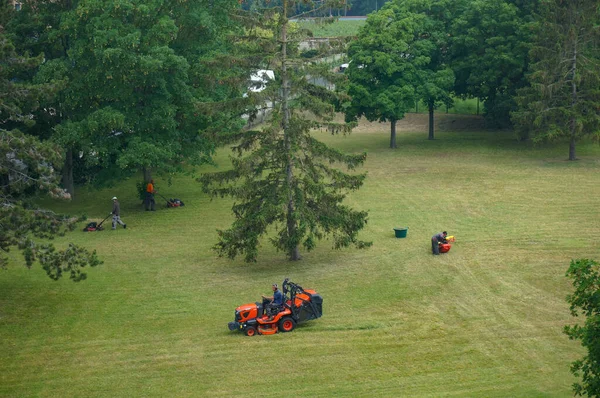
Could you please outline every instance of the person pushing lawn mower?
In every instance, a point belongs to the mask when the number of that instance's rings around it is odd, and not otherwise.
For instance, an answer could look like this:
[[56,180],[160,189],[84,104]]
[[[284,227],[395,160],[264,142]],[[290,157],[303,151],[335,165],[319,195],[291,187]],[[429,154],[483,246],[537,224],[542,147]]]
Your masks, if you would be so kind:
[[117,223],[123,226],[124,229],[128,228],[127,227],[125,223],[121,220],[120,215],[120,205],[118,201],[116,196],[112,198],[113,202],[113,209],[111,213],[109,214],[113,216],[112,223],[112,229],[115,230],[116,228]]

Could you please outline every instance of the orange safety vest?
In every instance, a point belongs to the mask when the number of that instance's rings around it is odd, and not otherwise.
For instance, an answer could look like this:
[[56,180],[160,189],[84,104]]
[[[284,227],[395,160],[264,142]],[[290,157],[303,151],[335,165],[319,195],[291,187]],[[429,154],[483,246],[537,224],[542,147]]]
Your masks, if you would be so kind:
[[154,189],[152,183],[148,183],[147,188],[147,192],[149,193],[153,193],[154,191]]

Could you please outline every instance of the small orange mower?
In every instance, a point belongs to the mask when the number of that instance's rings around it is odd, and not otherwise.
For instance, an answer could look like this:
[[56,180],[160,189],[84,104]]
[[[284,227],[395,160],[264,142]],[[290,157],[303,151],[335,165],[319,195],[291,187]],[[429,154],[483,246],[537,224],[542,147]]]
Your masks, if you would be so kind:
[[440,253],[445,253],[449,252],[452,246],[450,243],[454,243],[456,240],[454,236],[447,236],[446,239],[447,243],[445,243],[439,242],[439,249]]
[[313,290],[305,289],[286,278],[282,285],[284,299],[284,303],[280,308],[276,309],[266,308],[265,314],[263,314],[263,304],[259,302],[241,305],[235,309],[235,321],[227,323],[229,330],[234,331],[236,330],[241,331],[247,336],[253,336],[257,334],[266,335],[276,334],[278,331],[285,332],[291,332],[299,323],[318,318],[322,316],[322,297]]

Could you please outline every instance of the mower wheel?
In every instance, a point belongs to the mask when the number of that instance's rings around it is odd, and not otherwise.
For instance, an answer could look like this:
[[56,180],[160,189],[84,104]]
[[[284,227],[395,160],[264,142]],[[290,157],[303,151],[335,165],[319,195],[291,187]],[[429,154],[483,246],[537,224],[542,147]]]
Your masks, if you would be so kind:
[[257,333],[257,329],[255,327],[251,326],[245,329],[245,335],[251,337],[256,335]]
[[280,320],[279,325],[279,330],[282,332],[290,332],[295,328],[296,324],[296,323],[293,318],[289,317],[285,317]]

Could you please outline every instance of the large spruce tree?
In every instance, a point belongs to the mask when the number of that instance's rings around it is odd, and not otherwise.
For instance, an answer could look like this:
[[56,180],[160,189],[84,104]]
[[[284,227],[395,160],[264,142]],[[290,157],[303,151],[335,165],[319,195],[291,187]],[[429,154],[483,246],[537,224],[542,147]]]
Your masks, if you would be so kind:
[[356,211],[343,203],[346,193],[357,189],[362,185],[365,174],[347,174],[342,168],[354,169],[365,161],[366,153],[349,155],[327,146],[316,138],[314,130],[319,129],[335,133],[349,131],[351,125],[333,122],[336,95],[325,87],[344,77],[332,73],[329,66],[321,62],[329,54],[341,51],[333,40],[310,54],[313,58],[302,58],[297,46],[307,33],[290,24],[294,1],[284,0],[280,6],[249,12],[241,11],[238,16],[245,29],[242,37],[234,38],[240,46],[240,52],[226,61],[232,66],[243,64],[255,75],[261,70],[274,70],[275,80],[270,80],[263,74],[264,89],[249,90],[247,97],[240,101],[240,113],[255,114],[257,108],[270,107],[270,118],[263,128],[243,132],[235,137],[233,164],[232,169],[203,175],[200,180],[207,191],[216,196],[232,196],[236,202],[232,208],[236,220],[229,229],[218,231],[219,239],[216,249],[220,255],[232,258],[243,254],[246,261],[256,261],[261,237],[273,231],[270,241],[292,260],[300,259],[300,246],[307,250],[314,249],[316,241],[328,236],[332,237],[335,249],[353,244],[360,248],[371,244],[358,240],[358,233],[367,223],[367,212]]
[[[17,54],[12,43],[4,33],[2,21],[0,21],[0,253],[6,253],[13,248],[23,253],[27,267],[38,261],[50,277],[56,280],[66,273],[75,282],[86,278],[81,268],[100,264],[95,252],[90,253],[85,249],[70,244],[66,250],[58,250],[46,241],[75,227],[79,219],[58,214],[38,206],[34,200],[40,195],[48,195],[55,198],[69,199],[68,193],[58,187],[58,177],[55,171],[60,168],[61,158],[60,148],[48,142],[42,143],[35,137],[23,134],[18,128],[32,126],[36,121],[30,117],[37,107],[55,92],[56,87],[50,84],[36,85],[21,81],[19,77],[36,68],[43,59],[42,55],[34,58]],[[3,254],[0,258],[0,268],[8,265],[8,258]]]
[[541,3],[541,11],[536,27],[537,37],[531,52],[532,62],[529,77],[530,86],[521,90],[517,99],[519,110],[513,113],[513,119],[522,136],[530,136],[534,141],[555,140],[569,140],[569,160],[576,160],[576,141],[587,135],[594,135],[600,138],[600,30],[598,26],[600,19],[600,9],[596,0],[548,0]]

